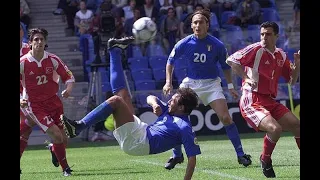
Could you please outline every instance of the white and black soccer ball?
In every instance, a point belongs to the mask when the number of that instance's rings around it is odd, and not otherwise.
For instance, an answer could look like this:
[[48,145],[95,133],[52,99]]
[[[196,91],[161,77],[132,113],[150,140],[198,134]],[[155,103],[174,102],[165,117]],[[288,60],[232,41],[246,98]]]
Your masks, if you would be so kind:
[[147,42],[153,40],[157,33],[157,27],[155,23],[156,22],[153,22],[151,18],[147,17],[142,17],[134,22],[132,30],[132,32],[137,42],[144,43],[142,42]]

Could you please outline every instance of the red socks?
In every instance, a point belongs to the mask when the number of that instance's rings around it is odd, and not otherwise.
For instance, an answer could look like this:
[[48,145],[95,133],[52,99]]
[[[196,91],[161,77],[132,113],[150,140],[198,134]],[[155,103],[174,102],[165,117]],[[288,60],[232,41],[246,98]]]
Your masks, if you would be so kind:
[[62,143],[60,144],[53,144],[52,150],[55,154],[58,160],[60,165],[61,165],[62,169],[63,170],[68,167],[69,167],[68,162],[67,164],[66,153],[65,145]]
[[269,138],[267,134],[266,134],[264,138],[263,150],[261,158],[263,161],[267,163],[271,161],[271,156],[274,149],[276,145],[276,142],[274,142]]

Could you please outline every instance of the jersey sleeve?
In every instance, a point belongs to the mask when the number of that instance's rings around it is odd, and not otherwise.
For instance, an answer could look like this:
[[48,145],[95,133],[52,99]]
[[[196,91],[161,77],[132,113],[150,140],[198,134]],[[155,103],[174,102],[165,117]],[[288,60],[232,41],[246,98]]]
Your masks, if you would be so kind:
[[227,50],[223,44],[222,47],[221,46],[218,54],[218,60],[220,64],[222,69],[227,70],[225,69],[229,69],[231,68],[226,62],[227,57],[228,55]]
[[169,55],[168,59],[167,64],[174,65],[175,61],[182,55],[181,50],[181,43],[177,43],[174,47]]
[[182,137],[182,143],[184,147],[187,157],[190,157],[195,156],[201,154],[201,151],[196,138],[195,134],[190,126],[184,126],[182,129],[181,133]]
[[161,107],[162,113],[161,115],[168,110],[168,106],[167,103],[166,103],[162,101],[157,97],[156,100],[157,104]]
[[256,55],[256,49],[259,44],[257,43],[253,44],[252,44],[244,48],[239,50],[231,55],[227,58],[226,62],[230,61],[231,62],[245,66],[253,67],[251,66],[253,66]]
[[53,56],[52,58],[51,56],[51,59],[53,63],[55,71],[56,71],[61,78],[61,80],[65,83],[71,82],[75,82],[75,79],[72,73],[68,68],[64,62],[58,57],[57,56]]

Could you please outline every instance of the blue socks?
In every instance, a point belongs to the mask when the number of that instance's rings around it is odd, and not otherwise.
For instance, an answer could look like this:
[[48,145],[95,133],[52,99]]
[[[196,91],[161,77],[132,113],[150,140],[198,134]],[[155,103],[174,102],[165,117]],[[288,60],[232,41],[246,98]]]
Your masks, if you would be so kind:
[[181,157],[182,155],[182,147],[183,146],[179,145],[175,147],[174,146],[173,153],[173,157],[172,155],[173,158],[177,157]]
[[105,121],[107,117],[108,117],[112,114],[113,110],[109,104],[105,101],[102,103],[94,109],[83,118],[79,121],[82,122],[86,125],[85,126],[81,128],[84,129],[87,127],[89,127],[101,121]]
[[240,157],[244,155],[240,138],[237,127],[236,127],[235,123],[232,123],[232,124],[225,126],[224,125],[227,134],[232,143],[234,147],[238,157]]
[[126,88],[124,73],[121,60],[121,49],[117,48],[113,48],[109,50],[110,56],[110,82],[113,94],[114,93],[115,93],[122,89]]

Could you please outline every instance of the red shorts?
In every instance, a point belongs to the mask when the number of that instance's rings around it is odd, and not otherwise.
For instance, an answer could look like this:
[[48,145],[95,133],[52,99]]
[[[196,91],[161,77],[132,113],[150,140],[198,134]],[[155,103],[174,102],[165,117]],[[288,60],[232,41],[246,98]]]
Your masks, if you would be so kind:
[[41,102],[37,102],[29,103],[30,107],[24,109],[23,111],[25,111],[24,113],[29,115],[32,119],[40,128],[43,132],[46,132],[48,128],[49,128],[55,124],[56,125],[61,129],[63,129],[63,126],[60,120],[60,117],[63,113],[63,105],[59,97],[58,96],[54,96],[49,99]]
[[239,104],[240,110],[243,117],[256,131],[258,131],[258,127],[262,119],[267,116],[270,115],[276,120],[278,120],[283,117],[286,113],[290,111],[287,107],[277,101],[268,95],[265,95],[254,92],[251,92],[244,90],[241,97]]

